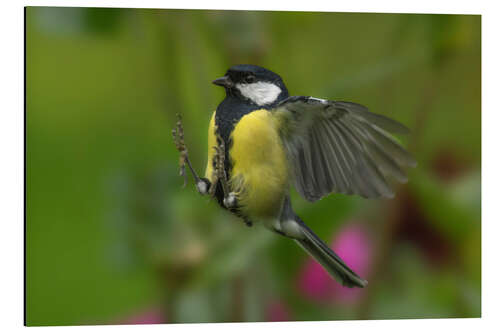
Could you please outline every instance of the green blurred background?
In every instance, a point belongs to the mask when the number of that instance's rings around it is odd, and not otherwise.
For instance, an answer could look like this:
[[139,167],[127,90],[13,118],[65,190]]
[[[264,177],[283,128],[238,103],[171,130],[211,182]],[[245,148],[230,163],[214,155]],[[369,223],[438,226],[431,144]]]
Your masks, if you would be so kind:
[[[465,317],[481,316],[480,204],[481,200],[481,157],[480,16],[380,14],[115,9],[29,7],[26,11],[26,206],[26,325],[52,325],[303,320]],[[195,191],[192,182],[184,190],[178,172],[178,155],[170,137],[177,111],[182,114],[190,156],[196,168],[203,173],[206,161],[207,125],[212,112],[223,97],[223,90],[209,83],[237,63],[259,64],[282,75],[291,94],[353,101],[366,105],[373,111],[397,119],[412,129],[412,135],[401,140],[417,158],[419,166],[410,172],[410,182],[398,188],[395,200],[370,200],[334,194],[312,205],[292,194],[297,213],[370,283],[366,289],[348,291],[329,279],[295,243],[256,227],[249,228]]]

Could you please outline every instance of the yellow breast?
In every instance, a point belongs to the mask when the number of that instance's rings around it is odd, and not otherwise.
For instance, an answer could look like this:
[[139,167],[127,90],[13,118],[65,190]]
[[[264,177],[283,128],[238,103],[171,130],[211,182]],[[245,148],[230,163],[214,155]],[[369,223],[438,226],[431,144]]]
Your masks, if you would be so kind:
[[231,136],[233,144],[229,152],[233,166],[230,183],[232,190],[237,193],[237,197],[243,213],[251,218],[272,218],[279,214],[284,197],[288,189],[288,170],[286,156],[277,131],[276,121],[267,110],[257,110],[243,117],[236,125]]
[[216,129],[215,122],[215,118],[216,112],[214,111],[211,118],[209,125],[208,132],[208,157],[205,174],[205,178],[209,179],[212,184],[215,180],[214,178],[213,167],[213,159],[215,151],[214,147],[217,145],[217,141],[215,133]]

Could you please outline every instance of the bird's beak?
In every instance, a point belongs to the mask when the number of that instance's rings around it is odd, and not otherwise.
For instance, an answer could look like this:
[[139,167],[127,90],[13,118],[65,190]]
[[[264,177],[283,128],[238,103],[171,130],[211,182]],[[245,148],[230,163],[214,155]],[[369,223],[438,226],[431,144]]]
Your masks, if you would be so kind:
[[224,87],[229,88],[233,86],[233,83],[229,77],[228,75],[221,77],[216,79],[212,81],[213,84]]

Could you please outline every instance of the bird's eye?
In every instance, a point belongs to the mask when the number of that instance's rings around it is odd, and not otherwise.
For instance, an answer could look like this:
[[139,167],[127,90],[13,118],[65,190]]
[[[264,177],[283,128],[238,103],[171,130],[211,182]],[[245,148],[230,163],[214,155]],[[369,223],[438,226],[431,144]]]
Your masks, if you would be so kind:
[[245,83],[253,83],[255,80],[255,76],[251,75],[247,75],[249,76],[246,76],[245,81]]

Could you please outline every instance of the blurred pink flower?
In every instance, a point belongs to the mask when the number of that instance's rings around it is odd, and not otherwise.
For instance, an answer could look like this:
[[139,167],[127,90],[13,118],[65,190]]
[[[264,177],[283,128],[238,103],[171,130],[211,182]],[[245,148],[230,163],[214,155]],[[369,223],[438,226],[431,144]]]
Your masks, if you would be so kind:
[[164,311],[159,307],[153,307],[134,313],[127,317],[117,321],[118,324],[161,324],[167,322],[165,316]]
[[325,301],[331,298],[331,277],[324,270],[321,265],[311,258],[309,258],[306,262],[299,276],[299,288],[302,293],[308,298],[317,301]]
[[291,320],[290,312],[288,310],[286,306],[283,302],[282,302],[278,300],[272,302],[267,306],[266,313],[266,320],[269,321],[275,321],[273,322],[282,321],[287,321]]
[[[333,250],[337,253],[350,268],[364,279],[371,269],[372,251],[372,241],[364,228],[360,225],[350,225],[341,231],[331,245]],[[355,302],[363,291],[363,289],[357,288],[347,288],[337,283],[332,286],[332,294],[340,300],[344,301]]]
[[[305,297],[318,302],[325,302],[337,300],[344,302],[356,302],[363,289],[344,287],[330,277],[328,273],[313,259],[309,258],[305,264],[299,276],[299,289]],[[338,254],[347,265],[363,278],[369,273],[372,256],[372,241],[364,227],[361,224],[351,223],[342,228],[338,233],[331,244],[331,248]]]

